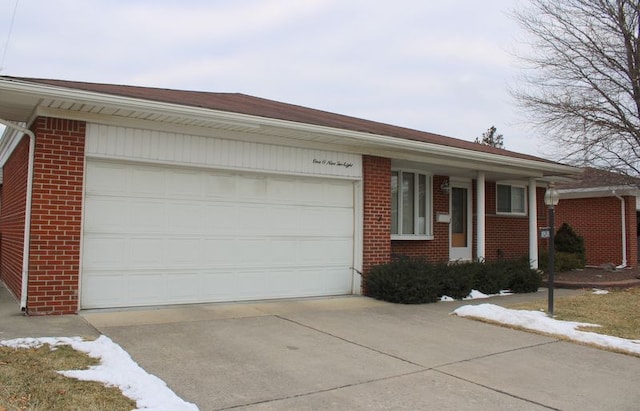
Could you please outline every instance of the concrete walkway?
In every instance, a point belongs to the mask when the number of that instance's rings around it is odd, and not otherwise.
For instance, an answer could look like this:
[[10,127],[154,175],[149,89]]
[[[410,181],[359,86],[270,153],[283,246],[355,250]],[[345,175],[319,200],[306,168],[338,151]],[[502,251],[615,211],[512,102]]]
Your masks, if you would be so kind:
[[[365,410],[387,409],[526,410],[549,409],[576,410],[636,410],[640,401],[640,359],[558,340],[554,338],[504,328],[454,316],[449,313],[462,304],[488,302],[503,305],[522,300],[545,299],[545,293],[473,301],[409,306],[390,304],[363,297],[346,297],[232,304],[211,304],[140,310],[83,312],[81,316],[49,317],[25,317],[6,309],[6,291],[0,290],[0,339],[24,336],[105,334],[126,349],[143,368],[162,379],[183,399],[197,404],[201,410],[236,409],[246,410],[323,409]],[[557,290],[557,297],[579,291]]]

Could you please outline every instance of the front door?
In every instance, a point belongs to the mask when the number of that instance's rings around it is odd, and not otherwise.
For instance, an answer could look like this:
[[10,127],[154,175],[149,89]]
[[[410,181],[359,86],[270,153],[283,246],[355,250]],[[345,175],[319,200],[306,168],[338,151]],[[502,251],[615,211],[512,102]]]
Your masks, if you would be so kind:
[[472,259],[472,225],[471,202],[471,183],[452,182],[450,192],[450,261],[464,260],[469,261]]

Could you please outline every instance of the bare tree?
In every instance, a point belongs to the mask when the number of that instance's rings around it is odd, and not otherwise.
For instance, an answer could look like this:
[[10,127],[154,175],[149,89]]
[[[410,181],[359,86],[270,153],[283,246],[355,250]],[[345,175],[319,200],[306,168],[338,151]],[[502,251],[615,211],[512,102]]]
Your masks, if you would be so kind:
[[529,36],[530,53],[518,56],[524,63],[525,68],[519,88],[511,91],[520,106],[524,108],[528,119],[554,142],[561,155],[556,159],[578,165],[590,165],[634,176],[640,175],[640,0],[532,0],[527,8],[516,10],[514,16]]
[[504,138],[502,134],[497,134],[497,130],[495,126],[491,126],[488,130],[483,133],[481,138],[477,137],[474,142],[477,143],[499,148],[504,148]]

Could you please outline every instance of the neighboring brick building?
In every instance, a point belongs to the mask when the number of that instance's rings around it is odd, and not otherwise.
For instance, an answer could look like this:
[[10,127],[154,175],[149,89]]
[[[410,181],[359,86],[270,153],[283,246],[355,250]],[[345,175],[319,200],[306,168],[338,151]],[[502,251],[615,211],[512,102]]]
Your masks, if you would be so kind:
[[567,222],[576,233],[584,238],[585,242],[587,265],[598,266],[611,263],[620,267],[636,267],[638,262],[638,225],[637,210],[640,193],[640,180],[626,176],[593,168],[585,168],[583,174],[575,177],[573,181],[557,185],[561,200],[556,208],[556,228]]
[[361,274],[398,254],[420,256],[435,261],[512,258],[530,255],[533,266],[537,266],[538,228],[546,224],[542,199],[547,180],[576,173],[577,169],[535,157],[452,138],[238,94],[196,92],[52,80],[0,77],[0,120],[8,126],[0,142],[0,279],[20,301],[20,307],[32,315],[75,313],[83,309],[361,293]]

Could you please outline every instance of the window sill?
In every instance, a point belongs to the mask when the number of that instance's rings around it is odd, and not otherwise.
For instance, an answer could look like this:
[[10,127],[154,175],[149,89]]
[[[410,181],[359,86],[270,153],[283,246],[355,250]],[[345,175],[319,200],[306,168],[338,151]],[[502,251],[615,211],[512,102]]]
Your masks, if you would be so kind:
[[433,240],[435,236],[431,235],[396,235],[392,234],[391,236],[391,240],[403,240],[418,241]]

